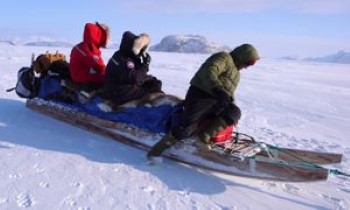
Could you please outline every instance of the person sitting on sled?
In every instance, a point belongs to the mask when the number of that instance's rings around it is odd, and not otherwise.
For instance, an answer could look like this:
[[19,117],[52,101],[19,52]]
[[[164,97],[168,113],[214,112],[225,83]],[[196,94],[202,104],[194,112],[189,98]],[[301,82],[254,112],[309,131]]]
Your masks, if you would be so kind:
[[137,35],[129,31],[123,32],[119,50],[115,52],[111,59],[109,61],[106,68],[105,82],[101,96],[106,99],[112,101],[116,106],[132,100],[138,99],[150,93],[161,92],[162,82],[155,77],[148,74],[151,58],[147,51],[150,41],[149,35],[144,33]]
[[210,139],[218,134],[222,130],[231,125],[236,125],[241,116],[241,110],[235,105],[233,95],[238,85],[240,78],[240,70],[244,69],[255,64],[259,57],[256,49],[251,44],[244,44],[237,47],[230,52],[221,52],[213,54],[204,62],[191,80],[190,85],[185,98],[183,111],[181,116],[180,123],[176,126],[158,142],[151,148],[147,155],[149,160],[156,156],[160,156],[163,151],[169,148],[178,141],[182,140],[195,134],[198,130],[201,124],[205,121],[209,121],[209,124],[204,131],[198,133],[198,139],[203,143],[200,143],[201,147],[206,149],[210,149]]
[[106,71],[106,67],[104,62],[101,56],[100,48],[106,48],[109,38],[110,31],[108,25],[97,23],[86,23],[83,34],[83,41],[73,47],[71,51],[70,58],[70,73],[72,82],[76,84],[82,88],[80,89],[90,92],[101,87],[104,82],[104,75]]

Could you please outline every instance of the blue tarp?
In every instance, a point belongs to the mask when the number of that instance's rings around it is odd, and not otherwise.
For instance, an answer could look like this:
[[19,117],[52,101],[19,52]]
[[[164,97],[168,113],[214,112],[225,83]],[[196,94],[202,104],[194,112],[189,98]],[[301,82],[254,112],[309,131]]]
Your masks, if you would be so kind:
[[[157,133],[166,133],[174,123],[178,121],[178,114],[181,109],[180,105],[173,107],[169,105],[165,105],[154,107],[147,107],[127,108],[117,112],[105,112],[99,109],[97,105],[102,102],[102,99],[98,97],[94,97],[89,103],[83,104],[77,102],[70,104],[58,101],[55,101],[69,107],[77,109],[80,111],[108,120],[130,124],[140,128],[146,129],[152,132]],[[49,77],[45,77],[41,82],[41,86],[39,92],[39,98],[46,99],[48,98],[48,94],[56,94],[61,91],[60,84],[56,78]]]
[[38,94],[38,97],[47,100],[50,95],[55,94],[59,94],[61,91],[60,79],[53,77],[47,76],[45,77],[40,79],[40,86]]

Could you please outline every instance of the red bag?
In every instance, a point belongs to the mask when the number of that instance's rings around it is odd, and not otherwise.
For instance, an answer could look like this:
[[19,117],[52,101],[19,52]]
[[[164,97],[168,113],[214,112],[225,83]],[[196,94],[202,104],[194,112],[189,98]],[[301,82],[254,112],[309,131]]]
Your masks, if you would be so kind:
[[211,138],[210,141],[215,143],[220,142],[226,141],[228,140],[232,140],[233,137],[234,125],[232,125],[228,127],[220,132],[219,132],[217,136]]

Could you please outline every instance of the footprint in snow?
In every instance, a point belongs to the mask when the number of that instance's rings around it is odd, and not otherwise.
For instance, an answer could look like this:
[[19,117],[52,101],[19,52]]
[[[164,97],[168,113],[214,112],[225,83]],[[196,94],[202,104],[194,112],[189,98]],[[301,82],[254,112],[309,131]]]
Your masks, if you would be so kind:
[[73,182],[69,184],[72,186],[75,187],[80,187],[82,184],[79,182]]
[[15,179],[16,180],[21,178],[23,176],[20,174],[10,174],[9,177],[11,179]]
[[301,189],[292,184],[283,184],[282,187],[284,190],[290,193],[295,194],[299,194],[301,190],[299,190]]
[[30,195],[26,194],[19,194],[16,199],[16,202],[19,207],[30,207],[34,205],[34,201],[32,197]]
[[77,201],[73,198],[68,198],[63,202],[66,204],[70,206],[76,206],[77,205]]
[[36,168],[35,171],[36,173],[40,174],[45,172],[45,169],[43,168]]
[[278,184],[274,182],[263,182],[262,185],[265,186],[270,189],[271,188],[279,187],[278,186]]
[[329,195],[321,194],[321,197],[325,199],[327,201],[335,205],[336,207],[336,209],[346,209],[346,205],[344,201],[342,200],[344,199],[340,199]]
[[40,186],[44,188],[49,188],[50,187],[49,183],[44,182],[40,182],[39,185]]

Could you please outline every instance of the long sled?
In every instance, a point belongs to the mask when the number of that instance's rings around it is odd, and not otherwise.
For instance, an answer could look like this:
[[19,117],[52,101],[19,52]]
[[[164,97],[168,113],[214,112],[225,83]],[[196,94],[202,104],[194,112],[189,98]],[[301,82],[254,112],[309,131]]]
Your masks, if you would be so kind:
[[[173,160],[193,166],[231,175],[278,181],[299,182],[305,182],[326,180],[331,172],[333,171],[317,165],[322,164],[341,163],[342,155],[340,154],[311,151],[283,148],[275,147],[271,145],[255,141],[248,136],[242,135],[230,142],[224,143],[232,146],[222,145],[214,145],[213,149],[209,151],[202,151],[197,148],[193,140],[189,140],[174,146],[165,152],[164,156]],[[66,107],[61,104],[40,99],[31,99],[26,101],[26,106],[31,109],[48,116],[98,134],[108,137],[112,139],[146,151],[150,149],[160,138],[159,134],[152,133],[146,130],[122,123],[99,118],[90,114]]]

